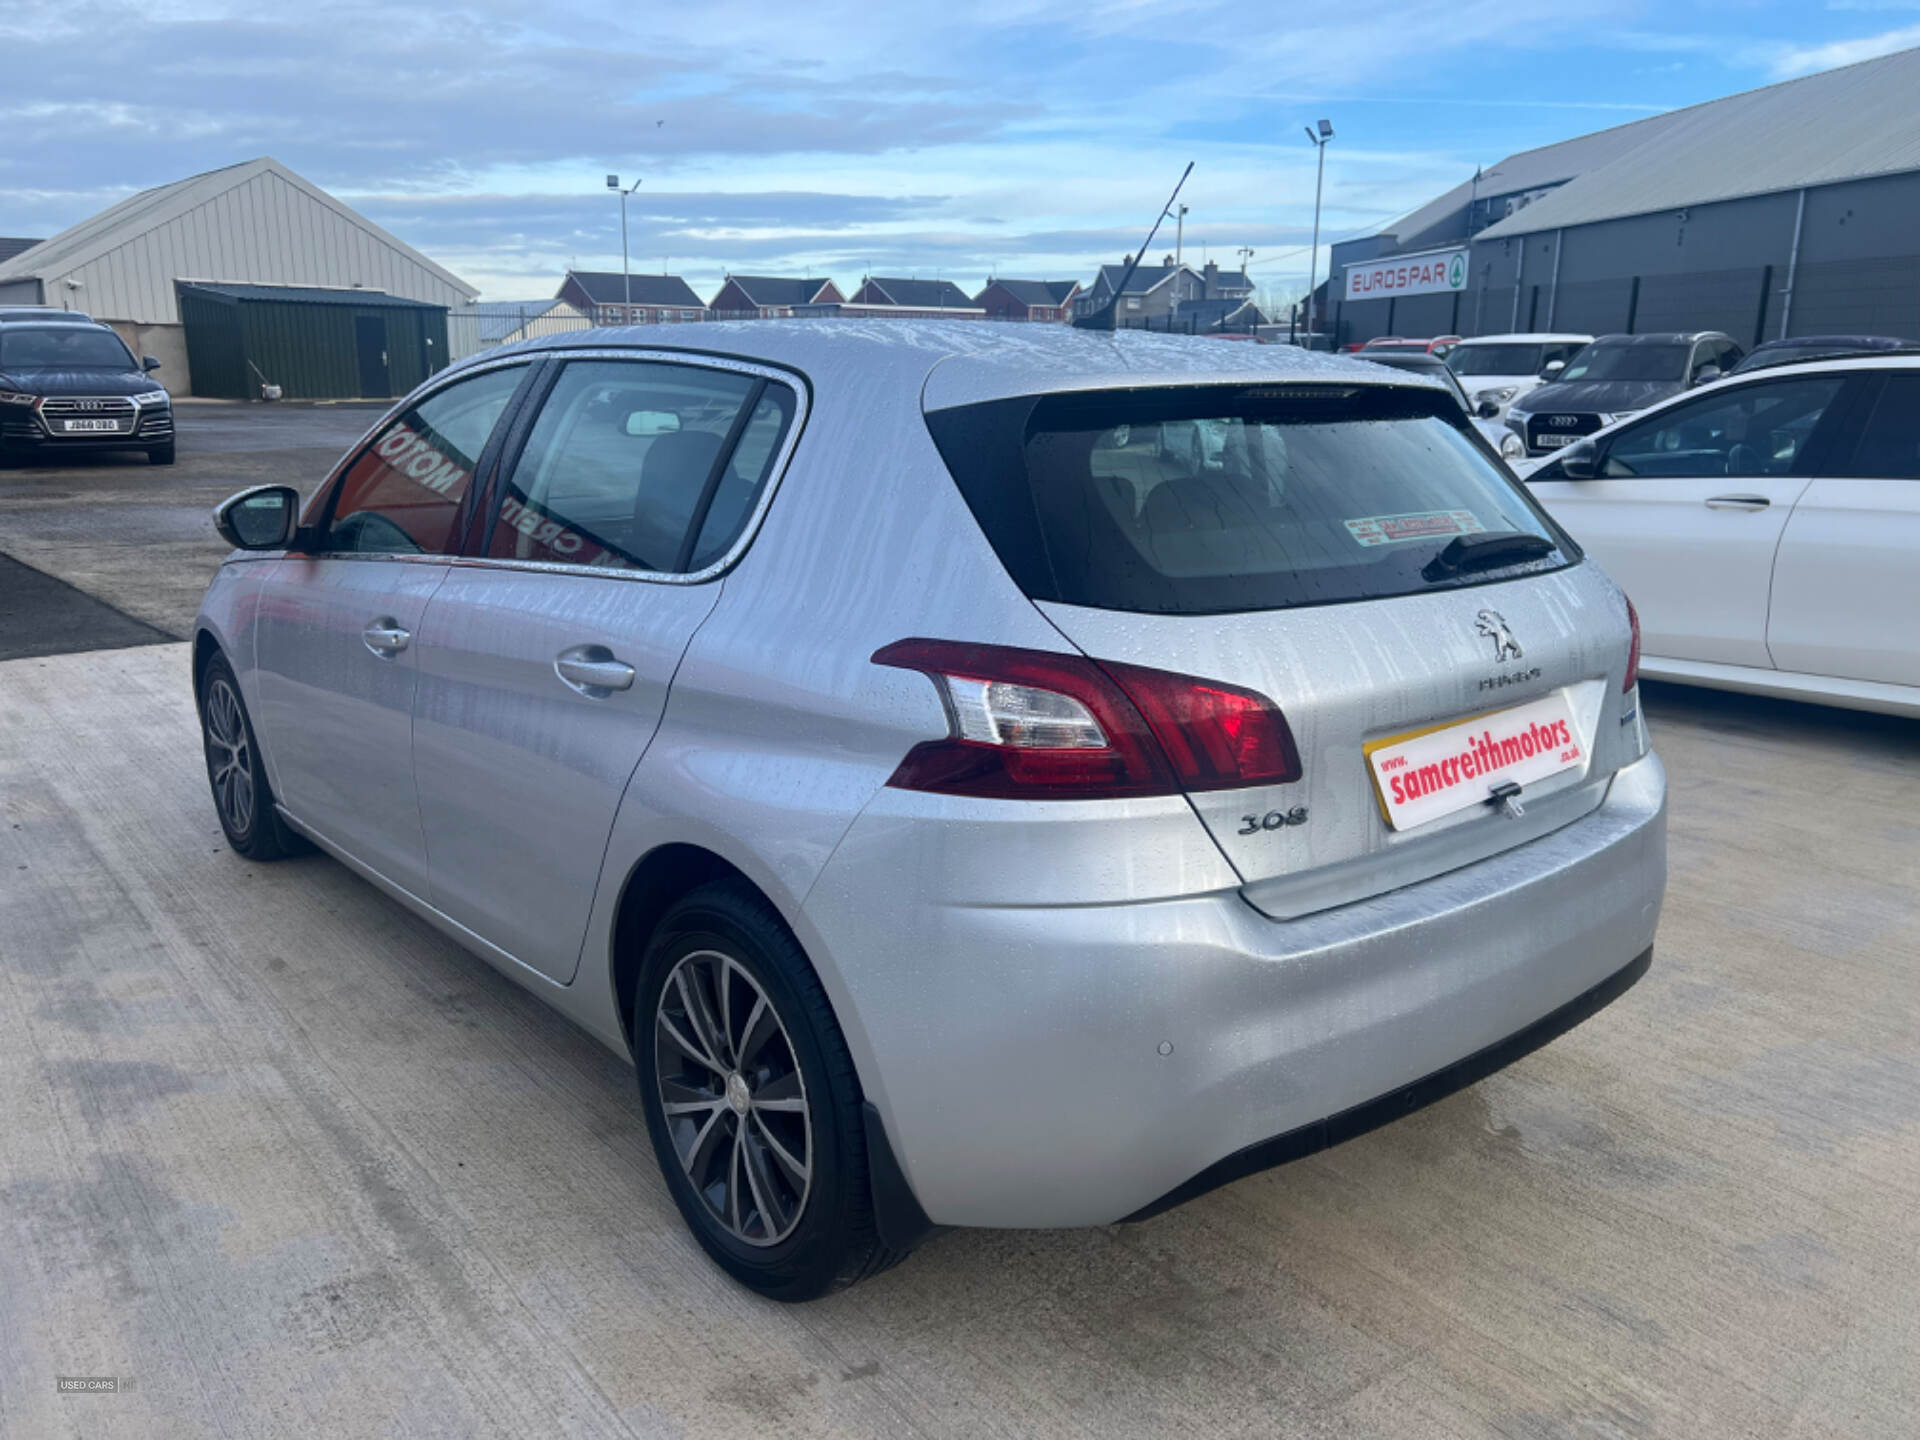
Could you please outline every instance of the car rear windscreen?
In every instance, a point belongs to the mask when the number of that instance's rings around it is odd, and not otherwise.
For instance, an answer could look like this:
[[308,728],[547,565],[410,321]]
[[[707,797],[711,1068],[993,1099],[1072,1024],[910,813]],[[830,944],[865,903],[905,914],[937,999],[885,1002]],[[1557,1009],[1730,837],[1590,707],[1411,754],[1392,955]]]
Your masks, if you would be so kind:
[[[1450,394],[1434,386],[1185,387],[1025,397],[931,412],[926,423],[973,514],[1016,582],[1033,598],[1100,608],[1148,613],[1197,614],[1283,608],[1407,594],[1557,568],[1577,560],[1580,553],[1473,437]],[[1524,561],[1458,573],[1435,560],[1454,539],[1516,531],[1549,539],[1556,549]]]

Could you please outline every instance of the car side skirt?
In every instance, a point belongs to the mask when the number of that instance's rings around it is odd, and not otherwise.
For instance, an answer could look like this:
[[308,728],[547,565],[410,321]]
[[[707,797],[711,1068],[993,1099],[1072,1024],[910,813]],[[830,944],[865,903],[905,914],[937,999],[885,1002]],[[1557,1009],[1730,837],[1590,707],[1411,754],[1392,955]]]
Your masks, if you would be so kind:
[[1920,687],[1716,663],[1679,660],[1648,655],[1643,657],[1639,673],[1643,678],[1830,705],[1920,719]]

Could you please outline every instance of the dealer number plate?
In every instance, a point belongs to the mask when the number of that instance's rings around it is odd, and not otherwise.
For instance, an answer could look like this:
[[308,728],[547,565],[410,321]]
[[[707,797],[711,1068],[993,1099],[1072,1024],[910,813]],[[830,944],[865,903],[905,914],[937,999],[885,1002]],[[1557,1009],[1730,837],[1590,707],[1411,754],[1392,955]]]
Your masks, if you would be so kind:
[[119,420],[108,418],[81,418],[62,420],[63,433],[117,433],[121,427]]
[[1406,830],[1486,802],[1492,789],[1510,781],[1525,786],[1586,763],[1587,755],[1569,701],[1562,691],[1523,705],[1370,742],[1364,748],[1381,807],[1392,829]]

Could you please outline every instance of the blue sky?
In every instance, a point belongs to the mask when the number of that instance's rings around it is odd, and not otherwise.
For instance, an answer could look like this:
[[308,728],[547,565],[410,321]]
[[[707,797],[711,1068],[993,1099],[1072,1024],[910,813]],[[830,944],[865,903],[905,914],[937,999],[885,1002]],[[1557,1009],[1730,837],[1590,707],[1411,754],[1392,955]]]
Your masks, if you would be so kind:
[[1337,0],[1274,7],[1175,0],[999,0],[953,5],[711,0],[701,5],[493,0],[428,5],[210,0],[9,0],[0,105],[0,234],[48,235],[134,190],[260,154],[274,155],[482,287],[488,299],[551,295],[565,266],[619,268],[619,213],[604,174],[644,178],[629,212],[635,270],[673,269],[709,295],[725,272],[943,275],[972,290],[989,274],[1080,278],[1134,246],[1188,159],[1186,256],[1237,264],[1240,247],[1253,247],[1252,275],[1276,292],[1304,285],[1315,176],[1304,123],[1332,119],[1322,242],[1362,234],[1513,151],[1920,43],[1920,0]]

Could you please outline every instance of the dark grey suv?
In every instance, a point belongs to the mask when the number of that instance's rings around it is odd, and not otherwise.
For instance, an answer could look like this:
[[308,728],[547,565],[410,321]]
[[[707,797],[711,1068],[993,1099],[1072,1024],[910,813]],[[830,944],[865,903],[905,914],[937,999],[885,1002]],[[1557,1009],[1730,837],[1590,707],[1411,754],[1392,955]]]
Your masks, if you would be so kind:
[[1510,460],[1552,453],[1592,434],[1615,420],[1728,373],[1743,357],[1742,347],[1721,331],[1602,336],[1582,348],[1552,383],[1541,385],[1514,402],[1505,418],[1510,435],[1502,441],[1502,453]]
[[169,394],[150,377],[160,362],[149,356],[137,361],[113,329],[97,323],[10,320],[0,324],[0,463],[12,463],[24,456],[92,450],[142,450],[154,464],[173,464],[175,456],[174,426]]

